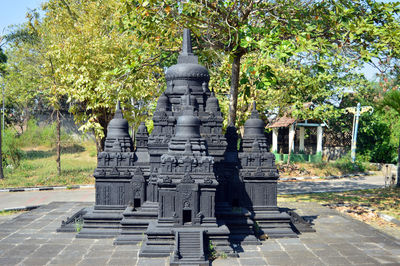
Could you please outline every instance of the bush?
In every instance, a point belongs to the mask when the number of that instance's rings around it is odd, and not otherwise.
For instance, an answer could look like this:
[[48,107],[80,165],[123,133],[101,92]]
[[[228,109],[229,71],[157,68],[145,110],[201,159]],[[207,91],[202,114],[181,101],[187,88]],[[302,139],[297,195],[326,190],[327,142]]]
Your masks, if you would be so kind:
[[6,166],[14,167],[18,167],[20,163],[20,161],[23,155],[23,153],[20,148],[20,143],[18,139],[17,133],[14,130],[10,129],[5,129],[3,133],[2,140],[2,145],[3,163],[3,167],[8,167]]
[[[22,158],[27,158],[32,159],[49,157],[55,154],[55,148],[50,151],[22,151],[21,148],[42,145],[50,147],[54,147],[56,144],[57,135],[56,134],[56,125],[55,123],[48,125],[38,126],[35,120],[30,120],[26,129],[22,134],[18,134],[14,129],[8,128],[3,132],[2,146],[3,160],[3,167],[15,168],[20,166],[20,162]],[[84,147],[74,143],[71,137],[62,130],[61,133],[61,142],[69,145],[62,145],[62,152],[69,153],[80,152],[84,150]]]
[[[52,147],[56,145],[57,136],[56,127],[56,123],[48,124],[43,126],[39,126],[36,121],[36,120],[32,119],[28,121],[27,129],[19,136],[19,140],[21,143],[21,147],[32,146],[37,146],[42,145]],[[72,141],[70,136],[61,128],[61,142],[68,142]]]
[[390,113],[382,113],[378,111],[371,115],[364,115],[360,121],[357,143],[357,155],[363,155],[369,161],[379,163],[395,163],[397,158],[398,132],[395,128],[394,122],[398,120],[390,121]]
[[357,171],[361,172],[365,171],[365,167],[364,163],[360,160],[360,157],[356,157],[356,159],[355,163],[352,163],[351,158],[351,153],[349,152],[344,156],[337,160],[333,163],[335,167],[336,167],[345,173],[357,172]]

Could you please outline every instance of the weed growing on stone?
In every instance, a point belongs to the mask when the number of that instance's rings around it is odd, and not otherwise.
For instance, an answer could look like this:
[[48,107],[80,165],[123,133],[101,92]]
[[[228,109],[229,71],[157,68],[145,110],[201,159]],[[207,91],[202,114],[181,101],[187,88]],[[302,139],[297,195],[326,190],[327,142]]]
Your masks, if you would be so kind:
[[78,234],[81,230],[83,226],[83,219],[75,219],[75,227],[77,233],[78,231]]

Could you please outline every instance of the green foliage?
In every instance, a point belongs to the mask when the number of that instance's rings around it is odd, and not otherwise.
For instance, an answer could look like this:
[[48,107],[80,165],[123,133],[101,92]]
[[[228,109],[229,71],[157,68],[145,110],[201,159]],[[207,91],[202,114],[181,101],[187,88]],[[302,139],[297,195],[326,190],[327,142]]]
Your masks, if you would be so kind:
[[75,229],[77,233],[79,233],[83,227],[84,221],[83,223],[83,218],[78,219],[77,217],[74,222],[75,226]]
[[70,110],[74,115],[75,120],[81,124],[81,131],[94,131],[98,140],[104,138],[104,132],[108,123],[112,117],[117,99],[121,100],[125,108],[134,114],[125,118],[137,125],[142,120],[141,113],[148,110],[148,103],[159,94],[160,88],[159,76],[164,70],[157,65],[158,58],[155,54],[155,42],[149,44],[145,39],[141,38],[139,27],[133,27],[121,33],[122,22],[124,15],[124,1],[113,0],[100,2],[92,0],[84,1],[73,0],[68,2],[56,0],[50,0],[44,6],[45,16],[41,24],[42,28],[40,32],[48,41],[46,54],[52,58],[57,81],[57,91],[68,97],[68,102],[72,103]]
[[25,212],[25,211],[8,210],[7,210],[1,210],[0,212],[0,216],[4,216],[11,215],[19,214]]
[[[360,0],[360,1],[189,1],[182,2],[170,1],[131,1],[126,3],[128,16],[123,20],[123,25],[140,25],[148,37],[155,28],[160,37],[167,42],[174,36],[168,29],[175,29],[177,25],[184,27],[190,26],[194,33],[195,45],[200,48],[200,61],[210,69],[211,75],[210,85],[217,93],[223,112],[227,114],[241,126],[250,113],[250,103],[256,98],[260,109],[266,112],[283,114],[288,113],[299,119],[321,119],[336,118],[342,114],[332,103],[331,99],[340,99],[344,88],[354,88],[361,85],[365,80],[362,75],[357,75],[355,70],[375,57],[379,57],[383,65],[385,59],[398,54],[400,44],[394,36],[398,36],[400,31],[398,19],[394,14],[399,11],[399,3],[380,3]],[[304,102],[314,102],[314,108],[304,108]]]
[[8,128],[4,130],[2,138],[2,143],[3,167],[14,168],[18,167],[20,165],[20,161],[23,156],[23,153],[20,146],[20,141],[19,143],[18,137],[15,131]]
[[[370,106],[374,108],[373,113],[367,112],[360,114],[357,141],[357,148],[356,153],[358,157],[361,156],[366,161],[382,163],[392,163],[396,161],[398,141],[400,134],[400,123],[397,112],[382,104],[382,100],[385,93],[386,88],[381,84],[373,82],[363,82],[360,86],[355,89],[353,93],[346,93],[341,100],[339,108],[343,110],[349,107],[353,108],[360,102],[361,107]],[[329,136],[336,137],[336,142],[347,143],[350,147],[350,143],[354,114],[348,113],[343,113],[334,119],[327,120],[328,127],[324,132],[329,132]]]
[[209,240],[208,249],[208,256],[209,260],[213,260],[217,258],[218,257],[217,252],[215,249],[215,247],[211,240]]
[[[21,147],[32,146],[32,145],[37,146],[43,145],[49,147],[55,147],[57,137],[56,132],[56,123],[49,124],[41,126],[39,126],[37,122],[33,119],[28,121],[26,130],[17,138],[20,143]],[[72,142],[71,138],[66,132],[62,130],[61,135],[61,142],[64,143]]]
[[390,115],[388,114],[382,114],[378,111],[371,115],[367,115],[363,116],[360,120],[359,132],[357,144],[358,146],[357,153],[365,157],[366,161],[376,162],[395,163],[397,154],[396,146],[397,138],[395,142],[391,139],[391,135],[398,135],[392,132],[394,124],[391,124],[398,122],[392,119],[388,119]]
[[[8,118],[11,122],[24,124],[43,105],[53,110],[60,110],[66,102],[70,105],[70,110],[84,132],[94,132],[100,147],[104,138],[106,127],[112,116],[116,100],[121,100],[128,120],[136,128],[142,120],[150,119],[144,112],[152,113],[155,106],[154,99],[165,89],[164,68],[175,63],[180,44],[181,28],[190,26],[194,34],[193,42],[200,60],[211,72],[210,86],[216,91],[223,112],[241,127],[250,113],[250,104],[255,98],[264,119],[271,114],[289,114],[297,119],[336,120],[344,114],[332,103],[341,99],[344,89],[362,89],[366,82],[364,77],[355,73],[364,63],[373,63],[373,58],[378,58],[380,67],[394,71],[400,50],[400,25],[398,19],[399,3],[381,3],[365,0],[349,1],[232,1],[173,1],[111,0],[107,1],[49,0],[43,6],[43,19],[35,12],[28,13],[26,23],[17,28],[7,37],[8,45],[5,54],[8,58],[6,70]],[[370,152],[372,160],[391,160],[383,156],[392,146],[392,133],[390,143],[383,143],[385,150]],[[314,102],[313,108],[304,107],[306,102]]]
[[[6,73],[5,68],[5,64],[7,61],[7,57],[4,53],[3,49],[0,46],[0,75],[2,75],[2,76]],[[1,42],[1,37],[0,40]]]
[[[75,153],[62,153],[61,158],[63,162],[63,171],[59,177],[54,161],[56,154],[53,148],[42,146],[25,147],[23,152],[24,156],[21,157],[19,167],[6,167],[4,170],[5,179],[0,180],[0,187],[20,187],[43,186],[71,185],[86,184],[93,184],[94,180],[93,176],[93,172],[96,166],[97,158],[89,156],[89,150],[95,149],[95,142],[83,142],[77,144],[83,148],[73,148],[69,150]],[[73,144],[65,144],[65,146],[76,146]]]
[[383,100],[382,99],[382,104],[391,108],[395,111],[400,115],[400,91],[396,90],[391,90],[385,94]]
[[[28,171],[32,168],[25,163],[21,164],[21,159],[35,159],[48,158],[54,156],[56,152],[54,147],[56,138],[55,123],[48,125],[38,126],[36,120],[30,120],[26,129],[22,134],[18,134],[13,128],[6,128],[3,134],[2,142],[3,162],[3,166],[13,169],[20,167],[24,170]],[[84,148],[73,141],[73,139],[65,132],[63,130],[61,136],[63,153],[74,153],[83,152]],[[45,151],[41,150],[21,150],[27,147],[31,147],[33,146],[37,147],[42,145],[53,149]]]
[[259,225],[257,221],[255,221],[253,227],[254,231],[256,235],[257,236],[261,236],[261,235],[263,232]]
[[341,170],[342,172],[347,173],[360,172],[364,172],[365,170],[366,169],[364,164],[361,160],[361,158],[357,157],[355,163],[352,163],[350,153],[347,154],[334,162],[334,166]]

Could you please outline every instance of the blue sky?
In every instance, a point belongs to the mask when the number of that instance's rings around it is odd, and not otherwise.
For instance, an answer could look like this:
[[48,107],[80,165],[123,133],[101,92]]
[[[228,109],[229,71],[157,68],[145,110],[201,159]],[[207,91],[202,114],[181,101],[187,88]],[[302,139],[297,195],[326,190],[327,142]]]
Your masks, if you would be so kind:
[[29,9],[39,8],[43,0],[0,0],[0,35],[4,34],[6,29],[10,25],[23,23],[26,19],[26,14]]
[[[23,23],[26,19],[26,15],[27,11],[32,9],[39,8],[41,3],[45,1],[42,0],[0,0],[0,36],[7,32],[7,27],[10,25]],[[371,79],[374,77],[375,71],[371,66],[367,66],[362,70],[369,79]],[[380,2],[395,2],[388,0],[383,0]]]

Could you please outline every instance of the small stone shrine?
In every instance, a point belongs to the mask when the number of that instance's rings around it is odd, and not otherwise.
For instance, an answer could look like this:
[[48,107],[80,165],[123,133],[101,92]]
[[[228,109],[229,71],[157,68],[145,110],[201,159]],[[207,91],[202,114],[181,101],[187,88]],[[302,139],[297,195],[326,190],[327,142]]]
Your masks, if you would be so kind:
[[254,102],[250,118],[245,122],[241,148],[238,150],[238,136],[236,128],[232,125],[228,126],[225,136],[222,132],[222,116],[217,98],[208,86],[209,74],[206,68],[198,64],[198,58],[193,54],[189,29],[184,29],[183,46],[176,65],[171,66],[166,73],[167,90],[159,97],[153,118],[154,128],[150,136],[143,122],[139,127],[136,134],[136,145],[135,149],[128,131],[128,123],[124,118],[118,102],[114,118],[109,122],[104,152],[98,153],[98,165],[94,173],[96,181],[96,201],[94,206],[85,210],[83,217],[84,225],[76,237],[85,238],[114,238],[117,245],[142,243],[139,256],[152,257],[171,256],[171,265],[187,264],[208,265],[208,249],[210,240],[217,251],[236,256],[236,248],[241,244],[260,244],[260,236],[265,234],[269,237],[297,237],[290,226],[290,216],[277,207],[277,184],[278,174],[273,155],[270,151],[264,133],[264,123],[259,116]]

